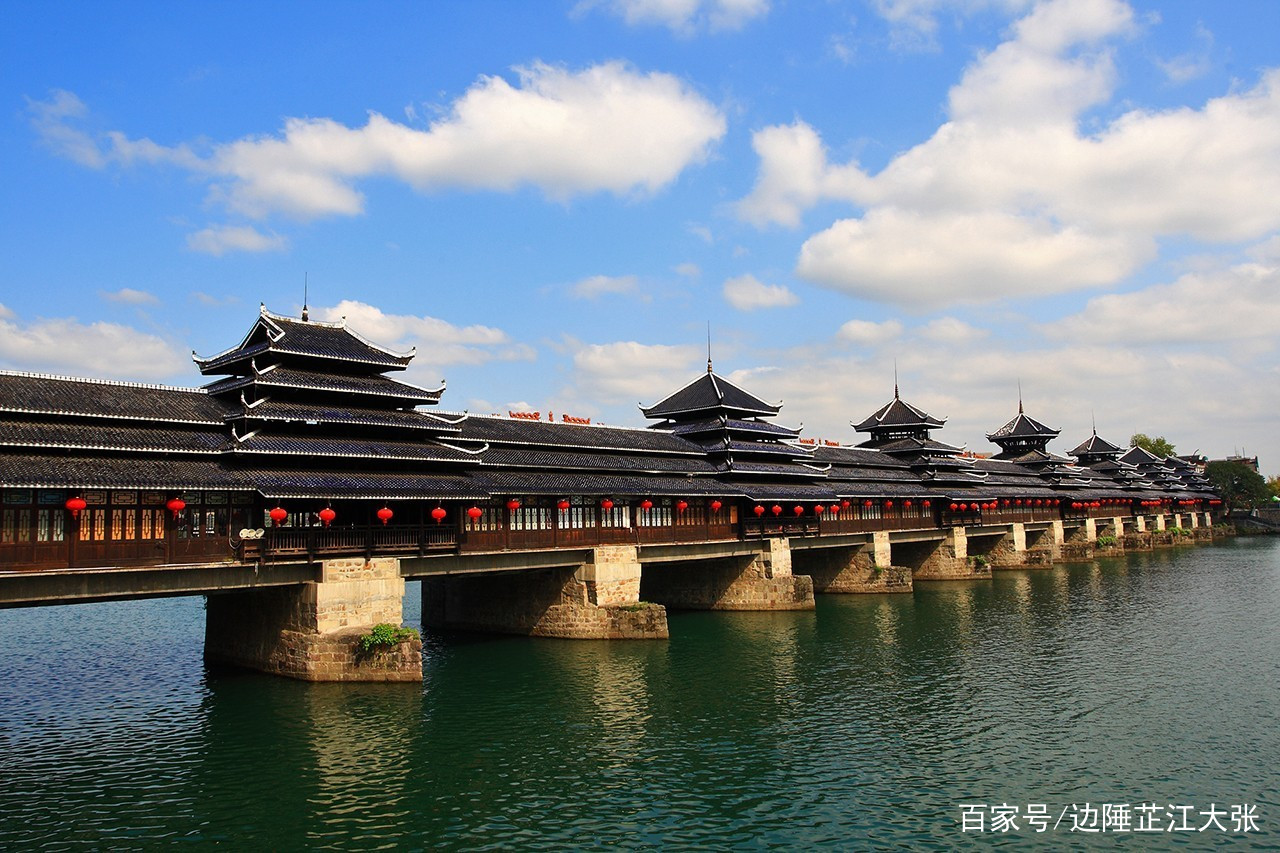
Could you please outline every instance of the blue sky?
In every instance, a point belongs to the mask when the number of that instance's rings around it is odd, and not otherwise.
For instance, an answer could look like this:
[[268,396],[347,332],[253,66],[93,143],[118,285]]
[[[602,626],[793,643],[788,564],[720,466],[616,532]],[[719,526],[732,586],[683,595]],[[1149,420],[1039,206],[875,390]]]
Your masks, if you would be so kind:
[[1280,335],[1280,3],[1123,3],[1118,0],[867,0],[573,0],[561,3],[11,3],[0,41],[3,161],[0,368],[199,385],[188,353],[210,354],[239,342],[263,301],[274,312],[297,314],[307,278],[313,318],[346,318],[364,336],[419,353],[410,380],[448,380],[445,407],[486,413],[528,408],[639,426],[637,403],[652,403],[702,371],[710,322],[717,371],[784,407],[780,420],[817,439],[859,441],[850,427],[891,397],[896,364],[904,398],[950,421],[939,438],[988,452],[985,436],[1015,414],[1019,381],[1028,412],[1062,431],[1060,453],[1097,431],[1118,444],[1137,431],[1166,435],[1183,452],[1261,454],[1264,472],[1280,472]]

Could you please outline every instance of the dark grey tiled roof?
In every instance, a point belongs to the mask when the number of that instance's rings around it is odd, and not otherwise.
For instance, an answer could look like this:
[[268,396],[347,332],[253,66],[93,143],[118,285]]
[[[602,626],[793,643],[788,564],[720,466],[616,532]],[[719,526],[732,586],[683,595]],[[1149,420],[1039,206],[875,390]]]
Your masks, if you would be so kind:
[[485,489],[467,477],[435,474],[417,474],[371,473],[347,471],[289,471],[258,469],[240,473],[270,500],[356,498],[372,500],[447,500],[486,500],[488,495]]
[[[202,373],[211,374],[244,371],[244,363],[255,357],[275,361],[274,355],[291,355],[326,361],[337,361],[371,366],[380,371],[404,369],[413,357],[412,353],[394,353],[364,339],[341,324],[310,322],[268,313],[265,309],[242,343],[235,348],[206,359],[195,358]],[[259,367],[267,366],[260,361]]]
[[1100,438],[1095,432],[1086,440],[1068,453],[1073,456],[1080,456],[1119,453],[1121,448]]
[[252,488],[253,484],[242,473],[228,470],[212,460],[188,459],[111,458],[82,456],[51,456],[43,454],[0,454],[0,483],[10,487],[155,489],[205,489]]
[[381,459],[403,461],[428,462],[463,462],[469,464],[479,464],[478,455],[431,443],[421,442],[374,440],[363,440],[355,438],[282,435],[258,433],[232,443],[230,449],[235,454],[265,454],[276,456],[342,457],[377,460]]
[[395,381],[380,375],[365,376],[322,373],[281,367],[242,377],[229,377],[206,386],[207,393],[213,395],[223,394],[254,385],[269,389],[278,388],[357,395],[366,399],[378,399],[419,404],[432,404],[439,400],[442,389],[426,389]]
[[707,474],[716,472],[715,466],[703,459],[680,456],[593,453],[584,451],[548,450],[526,448],[492,447],[481,456],[484,466],[513,467],[532,467],[564,470],[585,469],[620,472],[658,472]]
[[932,429],[942,427],[946,421],[929,415],[922,410],[905,402],[895,395],[895,398],[858,424],[854,424],[854,429],[860,432],[870,432],[882,429],[915,427]]
[[696,436],[702,434],[741,433],[770,435],[780,438],[797,438],[800,433],[796,430],[776,424],[757,420],[730,419],[726,417],[672,425],[666,424],[656,425],[653,429],[669,429],[672,434],[684,436]]
[[992,433],[987,435],[988,440],[999,443],[998,439],[1035,438],[1051,439],[1060,435],[1060,430],[1052,429],[1019,411],[1013,419]]
[[102,381],[0,371],[0,411],[55,415],[70,415],[155,422],[215,425],[222,422],[224,405],[200,390],[131,383]]
[[[784,505],[783,517],[792,517],[791,504],[797,501],[817,501],[829,503],[838,500],[838,492],[829,484],[807,484],[803,483],[787,484],[777,484],[749,483],[738,486],[749,499],[759,502],[778,502]],[[773,517],[771,512],[764,517]]]
[[524,494],[563,495],[577,494],[639,496],[729,496],[741,494],[741,487],[728,485],[709,478],[692,478],[661,476],[652,477],[602,474],[531,472],[485,472],[472,475],[474,481],[495,495],[520,495]]
[[211,454],[226,444],[230,438],[223,429],[178,429],[167,427],[122,426],[118,423],[85,422],[79,420],[74,422],[30,421],[0,421],[0,446],[67,449],[89,451],[119,451]]
[[412,410],[362,408],[339,405],[307,404],[269,400],[249,408],[241,406],[226,415],[228,420],[243,418],[259,421],[288,421],[305,423],[310,422],[359,426],[390,427],[430,431],[434,433],[457,433],[462,430],[460,426],[434,414]]
[[469,441],[518,446],[533,446],[548,449],[615,450],[625,452],[676,454],[703,456],[705,451],[701,447],[677,436],[655,430],[560,424],[490,417],[470,416],[462,425],[462,438]]
[[686,416],[701,413],[723,412],[727,414],[751,414],[769,416],[776,415],[782,406],[767,403],[712,372],[708,372],[653,406],[641,409],[645,417],[682,419]]

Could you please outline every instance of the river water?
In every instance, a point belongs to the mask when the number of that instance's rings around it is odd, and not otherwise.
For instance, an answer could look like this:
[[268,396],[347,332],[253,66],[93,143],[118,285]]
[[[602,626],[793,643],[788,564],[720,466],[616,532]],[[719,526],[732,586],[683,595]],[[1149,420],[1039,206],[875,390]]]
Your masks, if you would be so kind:
[[[252,674],[207,673],[202,663],[203,602],[192,598],[0,611],[0,849],[224,846],[241,849],[755,848],[934,849],[1005,844],[1069,847],[1125,841],[1147,848],[1219,846],[1277,848],[1280,828],[1280,538],[1239,539],[1035,571],[1000,572],[990,581],[925,584],[906,596],[819,596],[816,613],[673,613],[670,642],[599,642],[427,635],[423,685],[312,685]],[[1104,805],[1131,804],[1130,832],[1085,833]],[[1004,806],[1018,807],[1017,830],[994,831]],[[1042,833],[1024,815],[1041,805],[1050,817]],[[417,583],[405,601],[409,625],[417,621]],[[1165,831],[1168,825],[1207,825],[1204,831]],[[1143,802],[1146,825],[1160,833],[1136,834]]]

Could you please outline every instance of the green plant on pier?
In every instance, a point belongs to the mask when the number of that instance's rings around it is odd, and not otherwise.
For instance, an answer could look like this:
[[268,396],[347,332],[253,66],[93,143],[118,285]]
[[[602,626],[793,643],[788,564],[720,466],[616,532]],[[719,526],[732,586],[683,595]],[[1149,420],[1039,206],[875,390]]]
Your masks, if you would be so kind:
[[1116,536],[1111,535],[1101,535],[1096,537],[1096,545],[1103,547],[1112,547],[1116,545],[1118,541]]
[[979,570],[987,568],[989,564],[989,560],[987,556],[983,555],[977,555],[972,558],[974,567]]
[[368,633],[361,636],[358,641],[358,648],[362,655],[369,655],[394,647],[405,641],[419,639],[419,634],[415,629],[396,626],[388,623],[382,623],[374,626]]

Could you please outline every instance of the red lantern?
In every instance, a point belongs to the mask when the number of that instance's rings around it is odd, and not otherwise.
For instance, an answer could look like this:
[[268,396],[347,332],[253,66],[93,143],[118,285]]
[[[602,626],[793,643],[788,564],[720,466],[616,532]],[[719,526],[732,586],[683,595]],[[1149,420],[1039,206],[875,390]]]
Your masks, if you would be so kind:
[[892,508],[894,504],[892,500],[886,500],[885,503],[885,507],[888,508]]
[[389,521],[394,515],[393,511],[386,506],[385,506],[377,511],[376,515],[381,520],[382,524],[387,525]]
[[903,503],[903,507],[909,508],[912,506],[912,502],[910,499],[906,499]]
[[570,502],[566,499],[561,499],[557,504],[557,508],[562,512],[567,511],[570,507]]
[[1036,499],[1035,501],[1035,505],[1038,506],[1042,506],[1043,504],[1043,500],[1041,499]]
[[318,516],[323,523],[325,527],[328,527],[336,517],[336,512],[329,507],[325,507],[317,513]]
[[864,504],[863,505],[868,508],[872,506],[873,506],[873,501],[868,499],[869,500],[864,500]]
[[796,505],[793,509],[794,515],[799,516],[804,513],[804,508],[800,505]]
[[826,508],[822,505],[819,504],[814,507],[814,511],[815,515],[821,515],[824,513]]
[[640,503],[640,507],[646,511],[650,510],[654,506],[651,500],[646,499]]
[[1003,501],[1004,506],[1008,507],[1011,503],[1010,499],[1005,498]]
[[953,501],[950,505],[950,510],[954,512],[955,511],[957,511],[960,507],[960,505],[954,502]]
[[467,510],[467,514],[472,521],[480,519],[483,514],[483,510],[476,506],[472,506]]
[[922,502],[922,506],[928,509],[931,505],[931,501],[927,499],[923,501]]
[[448,513],[441,507],[438,506],[432,510],[430,514],[433,519],[437,524],[441,523]]
[[166,504],[166,508],[172,512],[174,519],[177,519],[179,515],[186,507],[186,503],[180,498],[171,498]]
[[268,514],[273,523],[273,525],[278,526],[284,522],[288,516],[288,512],[279,505],[271,510]]
[[683,500],[677,501],[676,507],[677,511],[682,514],[688,507],[688,503]]
[[842,508],[847,509],[851,506],[851,502],[848,500],[843,500],[841,503]]
[[75,497],[68,499],[65,503],[65,508],[72,513],[73,519],[78,519],[79,513],[87,507],[87,503],[82,497]]
[[614,505],[613,501],[607,498],[601,502],[601,506],[604,511],[607,512],[611,511]]
[[506,506],[508,510],[513,512],[519,509],[521,505],[520,501],[516,499],[512,498],[507,501]]
[[965,503],[961,503],[959,506],[960,512],[964,512],[968,511],[968,505]]
[[710,507],[713,513],[718,513],[723,505],[721,501],[717,500],[713,500],[710,504]]
[[774,504],[771,508],[772,513],[776,516],[780,515],[782,511],[782,507],[778,504]]
[[758,517],[762,516],[766,509],[761,505],[756,505],[753,509],[753,513]]

